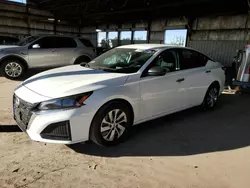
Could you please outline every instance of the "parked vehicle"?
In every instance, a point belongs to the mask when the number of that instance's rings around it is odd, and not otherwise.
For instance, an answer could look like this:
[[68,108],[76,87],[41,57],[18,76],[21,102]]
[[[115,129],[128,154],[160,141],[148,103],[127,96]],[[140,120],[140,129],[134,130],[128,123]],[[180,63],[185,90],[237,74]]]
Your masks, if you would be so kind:
[[1,73],[6,77],[12,79],[20,78],[24,74],[27,69],[32,68],[39,68],[56,67],[68,65],[73,64],[79,64],[82,62],[88,62],[96,56],[95,49],[89,40],[81,38],[69,36],[43,35],[38,35],[26,38],[18,43],[17,42],[18,47],[7,48],[0,50],[0,59]]
[[5,48],[16,47],[16,43],[20,40],[18,38],[9,36],[1,36],[0,34],[0,49]]
[[233,83],[233,85],[238,86],[245,89],[249,89],[250,87],[250,56],[249,58],[250,52],[250,45],[246,45],[244,50],[238,50],[237,56],[236,56],[235,60],[237,63],[237,75],[236,79]]
[[219,96],[222,92],[225,80],[224,72],[220,63],[214,61],[208,57],[190,48],[172,47],[160,44],[138,44],[117,47],[105,53],[86,64],[76,65],[59,68],[40,73],[28,79],[16,88],[14,92],[13,105],[14,117],[19,127],[29,135],[31,139],[43,142],[70,144],[86,141],[90,139],[96,143],[103,146],[108,146],[120,143],[128,134],[131,126],[156,118],[192,107],[201,105],[207,109],[214,108]]

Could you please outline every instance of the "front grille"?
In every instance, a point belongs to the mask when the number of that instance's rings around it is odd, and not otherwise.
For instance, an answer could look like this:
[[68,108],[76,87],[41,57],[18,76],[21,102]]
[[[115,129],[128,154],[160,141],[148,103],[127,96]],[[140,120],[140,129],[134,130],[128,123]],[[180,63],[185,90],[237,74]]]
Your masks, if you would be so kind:
[[65,121],[61,122],[53,123],[47,126],[41,133],[41,137],[46,139],[59,140],[71,140],[71,136],[70,125],[69,121]]
[[14,118],[17,122],[21,129],[24,131],[26,130],[32,114],[32,111],[31,111],[35,104],[29,103],[21,99],[15,95],[13,97],[13,106]]

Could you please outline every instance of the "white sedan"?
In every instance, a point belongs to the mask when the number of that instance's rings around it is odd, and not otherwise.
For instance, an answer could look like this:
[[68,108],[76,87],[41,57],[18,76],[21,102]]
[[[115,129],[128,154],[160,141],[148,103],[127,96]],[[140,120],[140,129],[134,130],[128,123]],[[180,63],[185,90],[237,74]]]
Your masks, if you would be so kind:
[[220,63],[214,61],[205,55],[190,48],[174,47],[158,44],[141,44],[137,45],[128,45],[115,48],[105,53],[88,63],[59,68],[40,73],[30,78],[25,81],[15,89],[13,99],[13,106],[14,118],[21,129],[27,133],[31,139],[43,142],[70,144],[91,140],[100,145],[107,146],[117,144],[124,140],[128,134],[131,126],[172,113],[192,107],[202,105],[205,109],[210,109],[214,107],[223,89],[225,78],[224,72]]

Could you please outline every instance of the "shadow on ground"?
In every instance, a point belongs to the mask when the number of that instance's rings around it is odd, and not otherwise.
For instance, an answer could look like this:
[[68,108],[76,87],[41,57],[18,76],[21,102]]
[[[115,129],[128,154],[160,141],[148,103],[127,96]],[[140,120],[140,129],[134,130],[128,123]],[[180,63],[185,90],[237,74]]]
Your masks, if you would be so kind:
[[[17,81],[23,81],[29,78],[34,75],[44,71],[49,70],[48,68],[42,68],[38,69],[30,69],[26,72],[24,76],[18,79]],[[4,76],[0,74],[0,77]]]
[[70,146],[67,146],[79,153],[97,156],[113,157],[130,156],[181,156],[229,150],[250,146],[250,112],[249,108],[250,100],[250,95],[244,95],[240,96],[234,95],[222,95],[216,109],[208,112],[201,112],[198,108],[194,108],[155,120],[133,127],[131,136],[128,141],[118,146],[107,148],[102,148],[92,143],[68,145]]
[[22,132],[20,128],[16,125],[1,125],[0,123],[0,133],[3,132]]
[[32,76],[47,70],[50,70],[47,68],[41,68],[39,69],[29,69],[22,78],[18,79],[21,81],[23,81],[31,77]]

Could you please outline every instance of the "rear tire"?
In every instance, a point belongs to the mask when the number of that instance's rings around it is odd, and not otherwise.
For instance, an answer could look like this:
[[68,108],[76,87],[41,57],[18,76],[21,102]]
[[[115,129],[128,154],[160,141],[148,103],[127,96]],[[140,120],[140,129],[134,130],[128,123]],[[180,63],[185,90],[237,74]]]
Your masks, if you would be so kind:
[[25,72],[25,67],[21,61],[17,59],[13,58],[15,59],[7,59],[2,62],[1,68],[0,72],[1,70],[1,75],[2,75],[7,78],[10,79],[15,80],[21,78]]
[[214,109],[214,108],[216,105],[218,100],[219,94],[219,89],[220,89],[218,85],[215,83],[213,83],[208,89],[205,96],[202,104],[202,108],[205,110],[209,110]]
[[128,106],[125,104],[121,102],[110,102],[105,105],[98,111],[93,120],[91,125],[90,132],[90,139],[95,143],[99,145],[104,147],[116,145],[124,141],[127,137],[129,133],[130,128],[132,125],[133,121],[132,114]]

